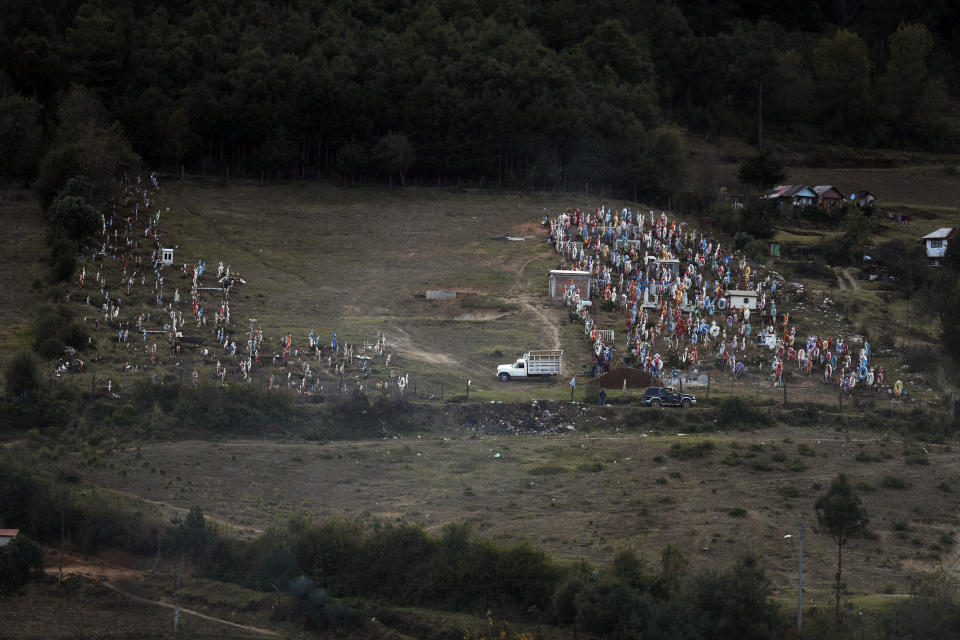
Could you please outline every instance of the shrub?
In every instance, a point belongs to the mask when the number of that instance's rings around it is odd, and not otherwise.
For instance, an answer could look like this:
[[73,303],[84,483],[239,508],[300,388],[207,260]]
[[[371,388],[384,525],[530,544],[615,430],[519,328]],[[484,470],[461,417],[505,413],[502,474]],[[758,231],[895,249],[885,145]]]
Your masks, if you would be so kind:
[[556,465],[545,465],[533,468],[528,471],[529,474],[534,475],[555,475],[569,472],[568,468]]
[[886,475],[881,479],[880,486],[886,489],[900,490],[905,489],[910,485],[904,480],[894,476]]
[[729,510],[729,514],[731,517],[742,518],[747,516],[747,512],[745,509],[738,507]]
[[31,354],[27,352],[20,352],[12,358],[5,372],[6,382],[6,392],[16,400],[26,400],[32,398],[40,388],[40,375],[36,362]]
[[907,366],[910,371],[931,375],[935,374],[941,360],[941,350],[928,345],[918,344],[905,344],[902,348],[902,355]]
[[688,444],[674,443],[667,452],[669,456],[678,459],[704,458],[715,450],[715,444],[711,441],[703,441],[698,443]]
[[97,231],[100,225],[100,214],[83,197],[66,195],[55,200],[48,211],[48,220],[47,231],[48,239],[54,240],[63,238],[76,241],[82,244]]
[[800,490],[794,486],[790,485],[786,485],[779,488],[778,492],[782,497],[787,498],[799,498],[801,494]]
[[0,548],[0,595],[12,592],[28,582],[32,570],[41,570],[43,566],[43,551],[38,544],[22,534],[17,536],[7,544]]
[[903,453],[906,464],[927,465],[929,464],[928,454],[924,448],[916,442],[909,441],[904,444]]
[[769,417],[740,398],[736,397],[729,397],[722,401],[717,412],[716,423],[720,428],[729,428],[733,427],[741,429],[763,426],[769,426],[771,421]]
[[580,471],[594,473],[598,472],[603,471],[604,467],[603,463],[597,462],[591,463],[583,463],[576,468]]
[[729,466],[737,466],[745,464],[743,460],[736,451],[732,451],[725,456],[721,461],[722,464]]
[[50,273],[49,280],[54,283],[68,281],[72,278],[76,268],[77,261],[74,248],[69,242],[58,241],[50,248]]

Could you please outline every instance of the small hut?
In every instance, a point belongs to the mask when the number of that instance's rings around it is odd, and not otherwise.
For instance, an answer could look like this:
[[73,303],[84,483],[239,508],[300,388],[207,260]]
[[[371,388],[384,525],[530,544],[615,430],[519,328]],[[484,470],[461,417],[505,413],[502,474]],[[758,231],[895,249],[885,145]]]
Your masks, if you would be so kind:
[[558,299],[562,299],[567,291],[572,285],[579,290],[581,298],[585,300],[589,299],[590,295],[591,273],[587,271],[563,270],[551,270],[549,273],[549,286],[551,298]]
[[741,307],[745,307],[754,312],[758,307],[758,295],[756,291],[748,290],[736,290],[732,289],[726,291],[725,297],[727,297],[731,309],[736,309]]

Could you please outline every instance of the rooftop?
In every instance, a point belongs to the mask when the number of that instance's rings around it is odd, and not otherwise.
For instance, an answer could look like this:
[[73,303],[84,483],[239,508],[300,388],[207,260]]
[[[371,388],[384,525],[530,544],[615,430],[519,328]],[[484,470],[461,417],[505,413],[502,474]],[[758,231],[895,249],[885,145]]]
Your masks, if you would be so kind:
[[952,238],[954,232],[954,228],[942,227],[933,232],[932,232],[921,238],[921,240],[934,239],[948,239]]

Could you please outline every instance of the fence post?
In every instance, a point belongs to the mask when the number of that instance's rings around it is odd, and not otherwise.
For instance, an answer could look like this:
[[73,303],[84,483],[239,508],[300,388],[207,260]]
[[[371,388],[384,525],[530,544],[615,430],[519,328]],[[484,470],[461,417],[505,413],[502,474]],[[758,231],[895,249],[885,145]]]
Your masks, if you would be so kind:
[[710,384],[711,378],[710,374],[707,374],[707,382],[706,395],[706,399],[709,400],[710,388]]
[[783,384],[783,394],[784,398],[783,403],[786,408],[787,402],[787,387],[785,383],[781,383]]

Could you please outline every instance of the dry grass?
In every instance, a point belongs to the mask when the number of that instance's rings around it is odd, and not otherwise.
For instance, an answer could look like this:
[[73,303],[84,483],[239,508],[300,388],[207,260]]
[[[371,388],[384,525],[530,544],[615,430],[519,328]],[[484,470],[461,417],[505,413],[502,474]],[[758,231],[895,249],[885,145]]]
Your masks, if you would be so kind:
[[[752,550],[760,554],[778,590],[789,590],[794,573],[795,548],[781,537],[806,522],[809,586],[824,589],[827,602],[836,549],[827,537],[813,532],[813,503],[839,471],[847,473],[859,484],[876,539],[854,541],[849,548],[846,581],[854,594],[874,593],[891,584],[897,592],[907,592],[912,579],[941,562],[953,567],[957,554],[939,538],[955,529],[960,487],[952,480],[960,471],[956,456],[940,445],[928,445],[930,465],[905,465],[902,442],[867,433],[844,435],[821,428],[779,428],[745,434],[679,435],[661,432],[614,431],[617,415],[587,409],[579,427],[600,426],[607,430],[558,436],[514,436],[467,438],[448,428],[446,434],[396,440],[319,444],[299,442],[160,443],[142,446],[142,461],[130,450],[113,454],[112,469],[77,469],[87,482],[123,492],[144,510],[187,509],[198,503],[212,516],[249,534],[301,512],[313,518],[382,518],[415,522],[436,533],[447,522],[469,520],[480,534],[506,542],[529,541],[560,556],[606,563],[619,548],[635,548],[653,561],[666,542],[678,542],[697,567],[724,565],[737,555]],[[704,458],[678,459],[667,454],[672,445],[710,440],[717,447]],[[902,490],[883,489],[885,475],[901,479],[909,486]],[[909,522],[909,536],[898,536],[894,522]],[[737,508],[746,510],[746,518],[730,514]]]

